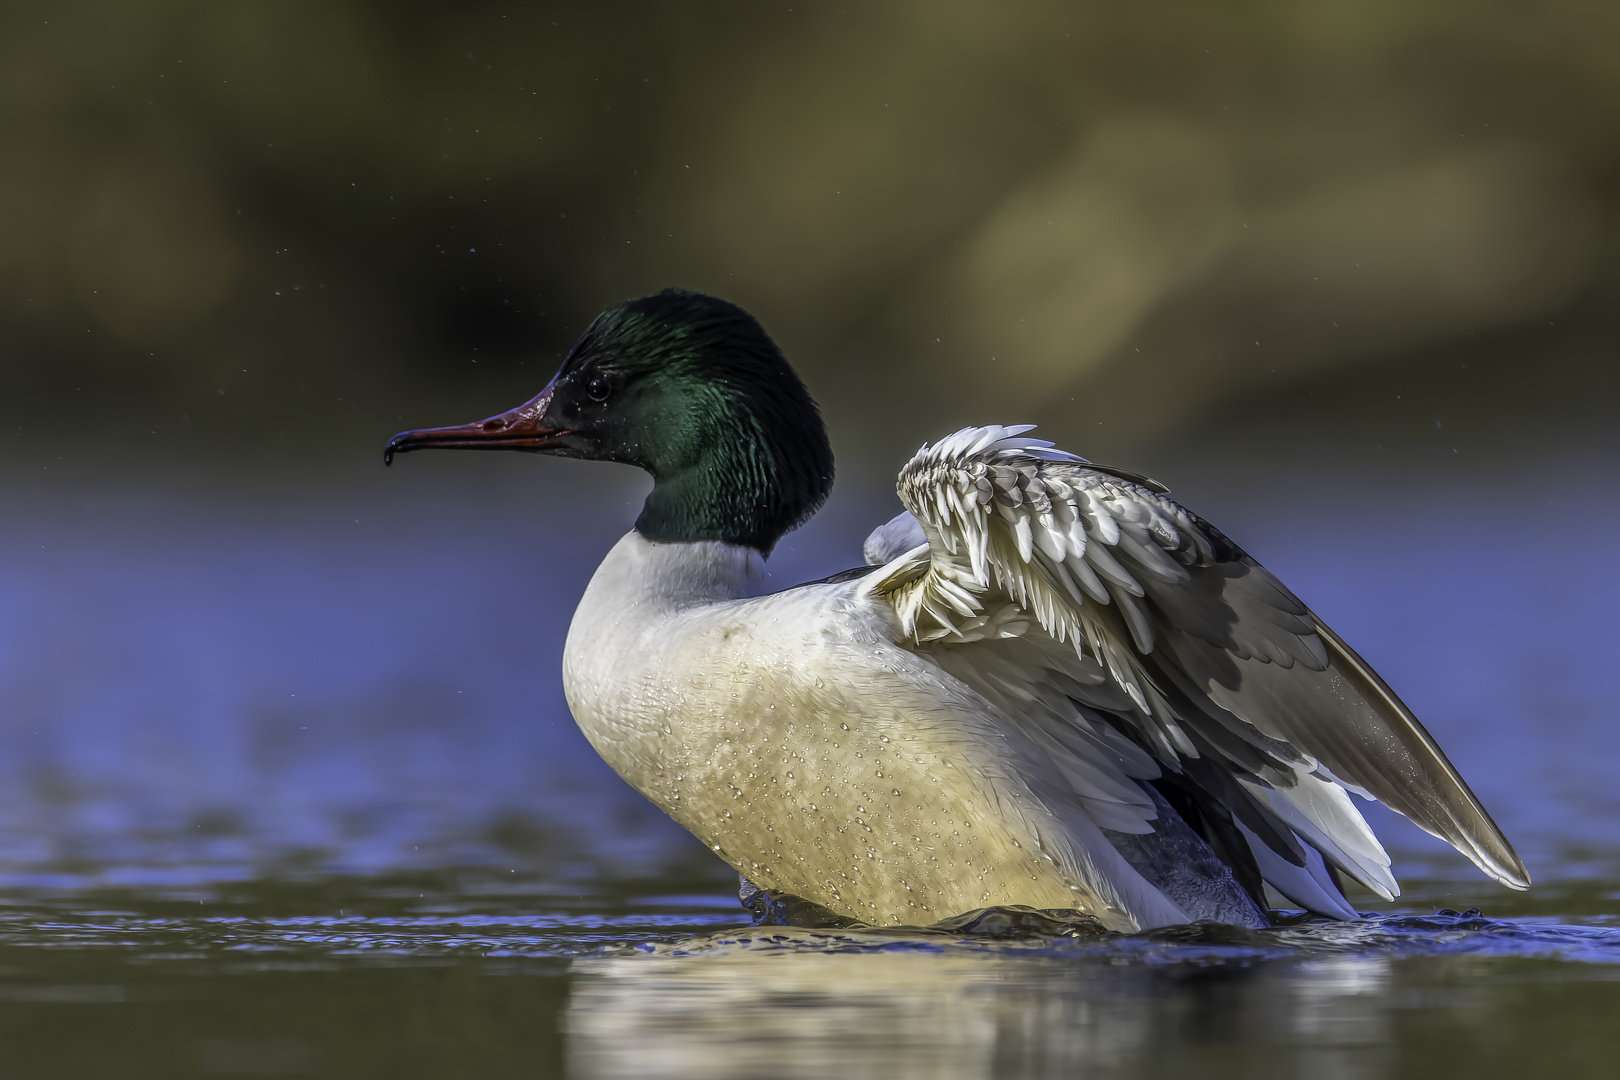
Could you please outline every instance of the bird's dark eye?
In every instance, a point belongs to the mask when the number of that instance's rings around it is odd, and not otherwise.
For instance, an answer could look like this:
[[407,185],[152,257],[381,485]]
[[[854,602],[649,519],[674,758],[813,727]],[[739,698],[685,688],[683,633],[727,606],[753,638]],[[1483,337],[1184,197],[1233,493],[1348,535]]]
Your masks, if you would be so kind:
[[586,387],[586,393],[593,400],[597,402],[603,402],[609,397],[612,389],[608,379],[599,376],[591,379]]

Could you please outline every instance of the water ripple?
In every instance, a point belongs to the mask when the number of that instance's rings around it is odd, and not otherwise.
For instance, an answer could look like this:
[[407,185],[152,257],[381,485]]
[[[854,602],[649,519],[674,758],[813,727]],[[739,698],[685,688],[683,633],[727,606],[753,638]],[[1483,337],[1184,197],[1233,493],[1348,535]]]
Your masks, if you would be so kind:
[[[542,958],[614,957],[715,958],[731,954],[905,952],[1051,958],[1103,964],[1224,964],[1353,956],[1390,958],[1464,956],[1553,959],[1588,964],[1620,964],[1620,928],[1536,920],[1494,919],[1475,911],[1442,910],[1430,915],[1370,914],[1355,922],[1337,922],[1295,914],[1275,928],[1257,930],[1203,923],[1130,935],[1103,931],[985,935],[933,928],[839,928],[740,925],[746,916],[721,897],[685,898],[677,910],[636,909],[611,912],[585,909],[479,911],[468,904],[465,910],[396,911],[387,913],[289,914],[223,913],[204,903],[196,914],[93,909],[62,901],[40,906],[14,903],[0,912],[0,944],[53,949],[120,949],[145,959],[233,954],[321,953],[328,956],[427,959],[461,955]],[[509,907],[518,902],[508,897],[496,906]]]

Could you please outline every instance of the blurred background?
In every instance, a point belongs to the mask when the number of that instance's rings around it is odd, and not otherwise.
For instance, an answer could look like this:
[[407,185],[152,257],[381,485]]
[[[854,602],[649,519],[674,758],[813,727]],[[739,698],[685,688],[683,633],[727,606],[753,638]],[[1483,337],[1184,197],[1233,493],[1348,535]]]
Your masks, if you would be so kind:
[[[616,468],[504,455],[420,455],[383,472],[379,449],[394,430],[482,418],[533,395],[581,328],[604,306],[673,284],[725,295],[760,316],[821,401],[840,457],[839,494],[772,562],[779,585],[856,564],[864,532],[893,513],[892,476],[915,446],[967,423],[1034,422],[1067,449],[1156,476],[1269,564],[1382,671],[1432,727],[1544,881],[1620,868],[1620,750],[1608,677],[1620,635],[1615,350],[1620,290],[1620,7],[1607,3],[1055,2],[684,3],[16,3],[0,11],[0,883],[163,884],[458,865],[552,877],[721,870],[598,763],[569,722],[556,675],[569,612],[596,560],[633,519],[645,482]],[[1406,873],[1464,873],[1413,828],[1378,818]]]

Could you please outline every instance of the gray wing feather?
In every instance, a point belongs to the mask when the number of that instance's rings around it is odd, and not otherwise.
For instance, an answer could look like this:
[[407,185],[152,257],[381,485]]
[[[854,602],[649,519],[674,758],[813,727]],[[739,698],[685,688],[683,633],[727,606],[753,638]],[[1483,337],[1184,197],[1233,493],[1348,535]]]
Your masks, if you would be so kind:
[[[1151,801],[1130,797],[1130,784],[1144,779],[1140,762],[1111,761],[1095,741],[1065,742],[1059,731],[1094,726],[1130,733],[1159,766],[1173,773],[1202,757],[1237,779],[1222,795],[1276,887],[1315,910],[1343,914],[1321,857],[1387,896],[1396,892],[1388,857],[1345,794],[1346,789],[1376,798],[1457,847],[1488,874],[1517,889],[1529,884],[1523,863],[1430,735],[1381,678],[1276,578],[1213,527],[1153,487],[1022,436],[1028,427],[967,429],[920,451],[901,473],[898,492],[927,542],[901,554],[896,541],[882,547],[897,557],[871,576],[871,588],[888,597],[912,643],[1016,714],[1019,695],[1049,698],[1036,712],[1051,741],[1075,759],[1066,772],[1109,829],[1129,832],[1156,817]],[[903,539],[918,538],[908,521]]]

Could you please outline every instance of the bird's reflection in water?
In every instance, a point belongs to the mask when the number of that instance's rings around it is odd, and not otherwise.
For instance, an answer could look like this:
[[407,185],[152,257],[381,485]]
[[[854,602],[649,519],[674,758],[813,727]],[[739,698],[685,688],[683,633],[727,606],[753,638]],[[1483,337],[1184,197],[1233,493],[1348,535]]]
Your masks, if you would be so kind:
[[571,1072],[579,1077],[651,1077],[866,1076],[931,1078],[1152,1075],[1184,1069],[1207,1072],[1210,1064],[1281,1067],[1288,1074],[1353,1078],[1386,1075],[1390,1063],[1389,958],[1295,959],[1213,949],[1198,961],[1157,962],[1133,950],[1090,947],[1068,956],[1062,946],[965,947],[933,940],[765,927],[755,932],[715,934],[639,953],[577,960],[566,1024]]

